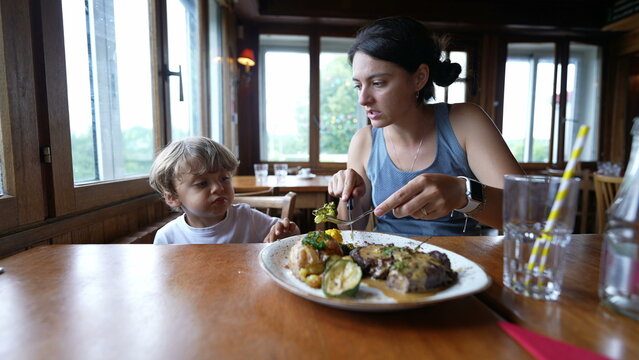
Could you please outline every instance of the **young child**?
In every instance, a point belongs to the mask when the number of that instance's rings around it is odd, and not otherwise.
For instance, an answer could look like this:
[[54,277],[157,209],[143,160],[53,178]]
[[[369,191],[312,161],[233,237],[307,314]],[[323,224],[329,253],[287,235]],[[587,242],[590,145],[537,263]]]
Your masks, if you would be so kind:
[[160,152],[152,165],[149,180],[150,184],[164,199],[167,204],[175,209],[181,209],[184,214],[159,229],[154,240],[154,244],[210,244],[233,243],[270,242],[300,233],[299,227],[288,219],[280,219],[269,216],[244,204],[232,204],[234,197],[234,190],[232,184],[232,177],[239,163],[236,157],[224,146],[208,138],[202,137],[190,137],[185,139],[171,143]]

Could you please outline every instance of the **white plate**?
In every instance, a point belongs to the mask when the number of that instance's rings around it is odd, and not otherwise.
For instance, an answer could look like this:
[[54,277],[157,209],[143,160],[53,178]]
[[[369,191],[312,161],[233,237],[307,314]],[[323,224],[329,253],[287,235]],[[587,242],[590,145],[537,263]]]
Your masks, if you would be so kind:
[[297,177],[303,179],[308,179],[315,178],[317,174],[311,173],[306,175],[298,174]]
[[381,291],[362,282],[357,295],[352,298],[331,298],[324,295],[321,289],[314,289],[297,279],[287,267],[289,250],[302,235],[282,239],[262,249],[259,255],[260,265],[275,282],[289,292],[318,303],[342,309],[361,311],[388,311],[421,307],[431,304],[467,296],[485,290],[491,283],[490,278],[480,266],[466,258],[451,251],[404,237],[375,232],[353,231],[352,236],[350,231],[341,231],[345,243],[352,243],[356,245],[371,244],[393,244],[399,247],[407,246],[415,248],[421,244],[419,251],[428,252],[435,250],[445,253],[450,259],[452,269],[458,272],[458,282],[441,291],[411,298],[400,302],[390,297],[385,296]]

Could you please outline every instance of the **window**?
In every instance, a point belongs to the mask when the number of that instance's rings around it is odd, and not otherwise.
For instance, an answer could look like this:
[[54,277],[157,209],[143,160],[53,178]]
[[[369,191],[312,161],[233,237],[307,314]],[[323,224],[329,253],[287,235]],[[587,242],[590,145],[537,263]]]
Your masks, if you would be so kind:
[[[571,42],[568,67],[566,91],[567,95],[565,123],[565,138],[564,143],[568,145],[573,144],[580,126],[585,125],[590,126],[590,134],[586,140],[581,156],[581,161],[597,161],[598,155],[598,146],[597,135],[599,131],[601,84],[601,47],[593,45]],[[564,146],[564,159],[569,159],[571,151],[571,146]]]
[[554,43],[546,43],[536,44],[518,43],[508,45],[508,58],[506,64],[506,79],[504,91],[504,117],[502,134],[512,152],[517,160],[521,162],[549,162],[550,156],[550,141],[552,125],[552,112],[554,104],[554,83],[555,79],[554,66],[555,51]]
[[[347,59],[347,52],[353,42],[353,38],[325,37],[314,38],[307,36],[261,34],[260,39],[260,47],[263,61],[261,65],[260,102],[261,132],[261,161],[280,161],[309,163],[313,166],[318,166],[322,163],[346,162],[347,153],[351,138],[357,130],[366,124],[367,118],[357,102],[357,94],[351,81],[352,71]],[[311,62],[319,63],[317,88],[312,90],[312,75],[310,67]],[[319,42],[319,48],[314,51],[309,45],[315,41]],[[311,104],[319,104],[314,109]],[[314,60],[311,54],[317,54]],[[318,138],[320,142],[311,141]]]
[[154,156],[151,67],[151,52],[148,4],[142,1],[126,4],[112,0],[79,2],[74,0],[62,0],[67,77],[68,104],[73,160],[73,171],[75,183],[103,180],[111,180],[147,174]]
[[222,18],[219,6],[213,6],[209,6],[209,63],[211,64],[210,73],[210,92],[209,97],[210,109],[209,113],[210,117],[209,121],[210,133],[211,138],[221,143],[224,143],[223,128],[224,123],[223,120],[224,108],[223,93],[223,82],[222,78],[223,68],[222,33],[220,24],[222,24]]
[[200,94],[200,63],[199,56],[200,50],[199,41],[198,8],[196,0],[166,0],[167,18],[168,67],[164,74],[169,76],[170,102],[171,140],[178,140],[185,137],[201,134],[201,116],[200,109],[201,105]]
[[[151,194],[147,176],[156,150],[175,138],[195,134],[213,134],[221,141],[221,106],[221,70],[221,38],[220,5],[214,0],[117,1],[113,0],[45,0],[22,3],[0,2],[0,15],[5,25],[0,28],[0,90],[0,119],[0,219],[0,231],[98,208]],[[218,66],[202,66],[205,51],[218,57]],[[212,15],[205,24],[197,9],[207,9]],[[184,100],[180,101],[180,66]],[[207,29],[209,44],[201,42]],[[211,115],[211,107],[220,114]],[[210,87],[208,81],[219,81]],[[168,69],[178,74],[167,74]]]
[[261,74],[263,74],[260,85],[260,90],[261,138],[261,157],[268,161],[292,161],[309,162],[309,95],[309,88],[310,68],[307,36],[267,35],[260,35],[260,45],[263,61]]
[[[62,0],[66,60],[67,72],[67,84],[73,155],[73,170],[76,183],[119,179],[147,174],[154,155],[153,105],[152,96],[151,24],[149,20],[149,4],[143,1],[127,4],[112,0],[79,2],[72,0]],[[201,118],[198,8],[196,0],[166,0],[168,64],[162,71],[169,82],[168,105],[172,140],[202,133]]]
[[357,96],[352,79],[352,69],[348,62],[347,53],[354,40],[346,38],[322,37],[320,41],[320,124],[320,162],[346,162],[350,140],[357,130],[367,124],[367,117],[362,107],[358,103]]
[[[504,104],[502,134],[517,160],[526,163],[561,163],[568,159],[579,127],[584,124],[591,125],[591,131],[585,143],[581,161],[595,161],[597,156],[597,138],[599,117],[600,75],[601,64],[598,46],[572,43],[509,43],[504,88]],[[558,62],[556,53],[563,53],[569,51],[569,55],[563,67],[568,69],[564,81],[562,75],[562,62]]]

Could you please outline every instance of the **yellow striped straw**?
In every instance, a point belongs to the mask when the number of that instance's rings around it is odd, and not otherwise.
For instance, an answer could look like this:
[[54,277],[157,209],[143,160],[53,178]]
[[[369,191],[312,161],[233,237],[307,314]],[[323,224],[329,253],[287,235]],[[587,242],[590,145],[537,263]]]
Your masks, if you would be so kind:
[[[564,200],[568,194],[569,180],[573,177],[575,169],[580,157],[586,137],[589,131],[590,127],[586,125],[582,125],[579,130],[568,162],[560,183],[559,189],[556,195],[544,229],[541,236],[537,238],[533,246],[527,267],[525,282],[526,287],[529,286],[531,274],[542,244],[544,245],[541,254],[538,272],[540,275],[544,272],[552,238],[550,234],[554,228],[556,221],[560,214],[563,207]],[[539,276],[539,282],[541,282],[541,276]]]

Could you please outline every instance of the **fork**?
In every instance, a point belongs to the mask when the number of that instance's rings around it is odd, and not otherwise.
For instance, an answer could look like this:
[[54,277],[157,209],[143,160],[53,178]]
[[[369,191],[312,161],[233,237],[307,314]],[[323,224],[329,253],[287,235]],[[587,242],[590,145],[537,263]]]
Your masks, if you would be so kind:
[[350,225],[358,221],[372,213],[374,209],[369,209],[371,210],[366,211],[356,218],[351,220],[342,220],[334,217],[328,216],[325,217],[325,220],[328,222],[334,223],[338,225]]

